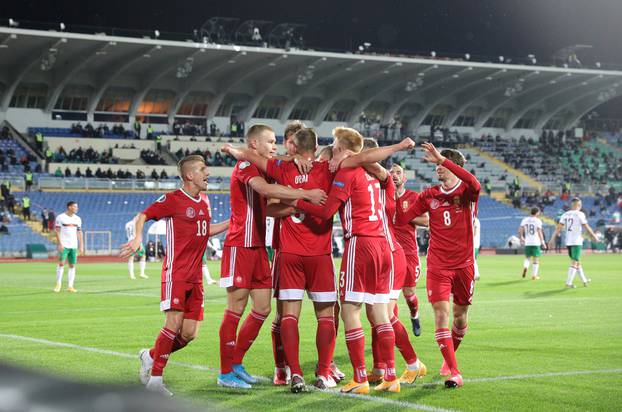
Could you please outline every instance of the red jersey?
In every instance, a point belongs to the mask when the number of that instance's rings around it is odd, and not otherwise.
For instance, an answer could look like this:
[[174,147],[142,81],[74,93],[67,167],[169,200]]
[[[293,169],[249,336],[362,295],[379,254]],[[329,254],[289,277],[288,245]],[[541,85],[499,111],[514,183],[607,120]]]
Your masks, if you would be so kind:
[[398,208],[399,215],[398,220],[401,224],[409,222],[414,218],[428,212],[429,218],[430,237],[427,261],[428,268],[443,269],[457,269],[466,267],[473,264],[473,220],[477,213],[477,205],[480,189],[480,185],[476,178],[467,171],[447,159],[441,164],[456,175],[460,180],[454,188],[446,190],[439,185],[424,190],[413,204],[405,211]]
[[[402,246],[406,255],[417,255],[418,249],[416,230],[416,226],[409,222],[401,225],[395,220],[394,230],[395,236],[398,241]],[[408,210],[409,206],[413,205],[419,196],[419,193],[406,189],[402,195],[398,195],[397,203],[397,207],[400,207],[404,211]]]
[[329,197],[334,196],[343,202],[339,208],[340,216],[344,231],[344,235],[347,240],[353,236],[385,237],[382,217],[384,212],[380,197],[381,185],[377,178],[370,175],[361,167],[355,168],[343,168],[338,171],[334,178]]
[[210,234],[211,211],[208,196],[202,192],[196,199],[182,189],[178,189],[170,193],[163,195],[155,202],[143,211],[148,220],[156,220],[165,219],[166,225],[166,256],[163,262],[162,273],[162,282],[178,281],[193,283],[202,283],[202,259],[205,252]]
[[265,199],[252,189],[248,182],[254,177],[265,177],[255,165],[247,161],[238,161],[232,173],[230,186],[231,206],[230,226],[224,242],[224,246],[249,247],[264,247],[266,234],[265,224],[266,216],[266,203]]
[[381,186],[381,190],[380,194],[382,203],[384,205],[383,224],[387,240],[392,252],[403,248],[395,236],[394,223],[396,215],[395,186],[391,176],[388,176],[386,181]]
[[[315,256],[328,254],[332,253],[332,219],[322,219],[303,212],[298,212],[294,214],[280,219],[280,251],[303,256]],[[320,189],[329,192],[333,176],[328,167],[328,162],[313,162],[313,167],[308,174],[301,174],[293,162],[271,159],[267,163],[267,175],[281,185],[287,186],[298,189]]]

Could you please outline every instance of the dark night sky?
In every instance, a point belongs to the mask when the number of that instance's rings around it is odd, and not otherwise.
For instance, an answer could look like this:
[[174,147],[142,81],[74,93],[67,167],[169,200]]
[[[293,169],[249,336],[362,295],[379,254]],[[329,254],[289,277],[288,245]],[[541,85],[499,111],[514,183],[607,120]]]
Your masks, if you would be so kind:
[[427,53],[431,50],[450,53],[495,56],[499,55],[523,57],[532,52],[543,62],[547,62],[554,51],[566,46],[576,44],[587,44],[595,46],[589,53],[580,56],[585,63],[598,61],[622,64],[622,0],[406,0],[284,1],[253,1],[171,0],[43,1],[22,0],[6,2],[0,13],[1,17],[44,22],[64,22],[69,26],[77,24],[179,32],[190,32],[210,17],[221,16],[308,24],[305,39],[309,47],[351,50],[365,40],[377,47]]

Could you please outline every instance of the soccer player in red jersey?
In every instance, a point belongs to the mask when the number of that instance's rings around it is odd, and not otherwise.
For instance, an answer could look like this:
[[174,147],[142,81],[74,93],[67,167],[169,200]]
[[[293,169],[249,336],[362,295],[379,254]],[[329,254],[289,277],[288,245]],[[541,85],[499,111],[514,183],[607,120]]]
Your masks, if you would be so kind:
[[171,353],[184,347],[197,336],[204,309],[202,277],[202,259],[209,237],[225,231],[228,227],[229,221],[211,225],[211,211],[208,196],[203,192],[207,189],[208,169],[202,156],[194,155],[183,158],[178,164],[179,174],[183,182],[182,188],[162,196],[135,218],[136,238],[121,246],[120,256],[125,259],[141,247],[144,223],[148,220],[166,219],[166,257],[163,263],[160,309],[165,312],[165,323],[152,349],[142,349],[139,356],[141,363],[140,377],[146,388],[172,397],[162,380],[162,374]]
[[[430,143],[423,143],[424,160],[437,164],[436,171],[441,184],[424,190],[413,204],[406,209],[398,208],[398,224],[410,223],[414,217],[429,213],[430,237],[427,261],[427,293],[435,314],[436,339],[445,362],[440,373],[450,377],[444,382],[447,388],[461,387],[463,382],[456,360],[455,353],[467,330],[467,312],[472,300],[474,288],[473,220],[477,213],[477,204],[481,187],[477,179],[462,167],[465,161],[463,155],[456,150],[446,149],[440,152]],[[453,329],[449,331],[450,294],[453,294]]]
[[[413,384],[418,378],[426,375],[427,370],[424,364],[419,360],[409,339],[408,333],[397,315],[397,300],[400,294],[406,277],[407,263],[403,247],[396,239],[394,223],[396,214],[396,191],[394,182],[390,175],[384,168],[377,164],[370,165],[365,163],[368,152],[364,150],[362,153],[349,157],[340,163],[340,167],[355,167],[362,166],[378,178],[381,184],[381,199],[383,206],[383,223],[386,239],[392,254],[390,284],[391,288],[388,312],[395,336],[396,344],[407,364],[406,369],[399,380],[400,383]],[[372,349],[374,364],[373,372],[368,375],[368,381],[372,383],[381,384],[387,367],[382,360],[380,341],[378,334],[378,327],[372,323]],[[378,148],[378,143],[373,139],[367,137],[364,141],[364,149]],[[414,144],[411,139],[405,139],[402,143],[406,149]],[[369,312],[371,308],[367,305],[368,319],[374,318]]]
[[[316,204],[322,204],[326,198],[326,193],[318,189],[312,190],[298,190],[267,182],[264,174],[259,171],[256,166],[247,161],[238,161],[231,176],[231,223],[229,231],[225,239],[222,258],[220,286],[227,289],[227,306],[220,329],[221,372],[218,378],[218,385],[234,388],[250,388],[250,384],[257,382],[256,378],[247,373],[242,364],[244,356],[257,336],[262,325],[271,309],[270,303],[272,282],[270,267],[265,247],[266,198],[275,198],[285,200],[307,199]],[[276,138],[273,130],[269,126],[257,124],[249,128],[246,138],[248,148],[264,158],[270,159],[276,151]],[[237,334],[237,329],[239,321],[250,296],[252,303],[252,309]]]
[[[303,391],[305,387],[302,370],[299,361],[299,340],[298,323],[305,289],[314,304],[318,325],[316,339],[319,361],[317,387],[321,389],[337,386],[331,376],[330,368],[335,342],[335,331],[333,307],[337,297],[332,256],[332,219],[321,219],[296,211],[292,206],[287,206],[289,214],[281,219],[280,244],[278,267],[274,273],[279,275],[276,288],[279,305],[282,305],[281,336],[287,361],[291,369],[291,390],[295,393]],[[327,162],[313,162],[309,173],[301,173],[294,162],[264,158],[244,149],[227,147],[223,149],[238,159],[249,160],[276,182],[297,189],[319,189],[329,191],[333,176],[329,169]],[[312,129],[302,128],[295,133],[292,139],[294,153],[305,158],[313,158],[317,147],[317,136]]]
[[[394,224],[395,235],[399,243],[403,246],[407,263],[407,270],[406,275],[402,289],[404,297],[409,308],[412,327],[415,336],[420,336],[421,332],[421,328],[419,318],[419,307],[418,300],[415,290],[420,274],[420,265],[418,253],[418,248],[416,226],[423,226],[427,227],[429,219],[427,214],[414,218],[413,221],[400,225]],[[396,190],[396,198],[397,206],[405,210],[417,200],[419,194],[415,191],[405,189],[406,177],[403,168],[397,164],[393,164],[390,171]]]
[[[388,307],[390,291],[391,254],[385,239],[383,223],[383,210],[380,195],[381,184],[376,177],[370,175],[361,167],[355,168],[341,168],[335,176],[326,205],[322,207],[314,206],[304,201],[295,202],[295,207],[303,212],[315,215],[324,219],[330,219],[339,210],[346,240],[346,246],[339,277],[339,294],[342,305],[342,316],[345,326],[346,343],[354,372],[353,380],[341,389],[342,392],[364,394],[369,392],[364,356],[364,333],[361,325],[360,314],[362,304],[373,305],[370,322],[377,326],[383,360],[387,366],[383,383],[375,387],[379,390],[399,391],[399,382],[395,374],[394,357],[395,338],[388,314]],[[336,159],[341,152],[348,150],[357,153],[361,151],[363,144],[363,137],[354,129],[339,127],[332,132],[335,139],[333,151]],[[380,161],[401,148],[401,145],[394,145],[381,153],[389,152],[387,156],[371,159],[372,150],[367,154],[369,163]],[[381,154],[380,149],[372,153]]]

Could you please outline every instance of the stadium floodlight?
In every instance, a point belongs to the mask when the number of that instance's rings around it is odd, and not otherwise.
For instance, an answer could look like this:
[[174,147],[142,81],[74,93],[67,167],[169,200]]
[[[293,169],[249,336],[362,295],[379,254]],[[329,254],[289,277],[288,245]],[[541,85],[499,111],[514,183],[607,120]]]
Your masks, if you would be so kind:
[[154,35],[157,40],[160,36],[160,34],[159,30],[155,29],[157,30],[154,30]]
[[471,56],[468,52],[467,54],[466,52],[465,57],[466,60],[470,60]]
[[9,18],[9,27],[17,27],[19,26],[19,22],[18,22],[11,18]]
[[499,62],[503,63],[505,59],[504,60],[504,56],[499,56],[498,58]]
[[436,50],[435,52],[434,50],[430,52],[431,57],[434,58],[435,58],[437,54],[436,55]]
[[596,62],[595,64],[597,68],[601,68],[601,63],[600,62]]
[[59,25],[60,31],[64,31],[66,29],[66,25],[62,22],[61,21]]

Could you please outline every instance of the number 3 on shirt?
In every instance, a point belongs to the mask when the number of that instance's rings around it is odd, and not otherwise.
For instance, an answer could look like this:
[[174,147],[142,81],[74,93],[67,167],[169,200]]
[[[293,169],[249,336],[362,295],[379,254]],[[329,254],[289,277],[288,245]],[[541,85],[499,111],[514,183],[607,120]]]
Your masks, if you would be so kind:
[[370,194],[371,208],[371,215],[368,216],[369,221],[377,221],[379,218],[377,214],[376,213],[375,203],[374,188],[375,186],[379,191],[380,187],[380,186],[379,182],[374,184],[369,184],[368,186],[368,190]]
[[206,220],[198,220],[196,221],[197,227],[197,232],[196,236],[206,236],[208,231],[208,225]]
[[443,217],[444,223],[446,226],[450,226],[451,224],[451,216],[449,211],[447,210],[443,212]]

